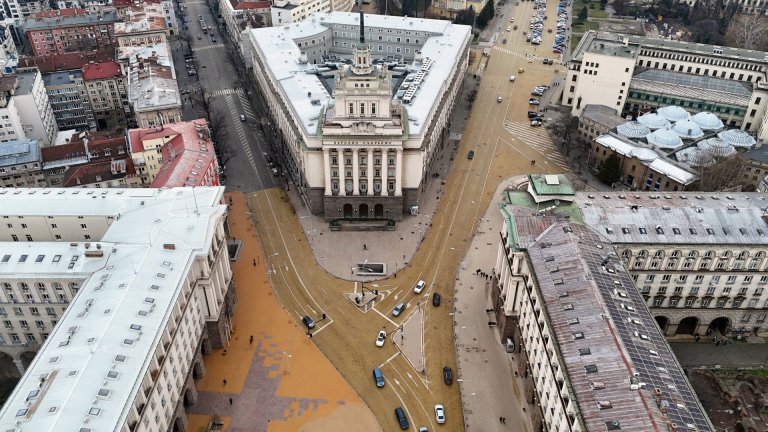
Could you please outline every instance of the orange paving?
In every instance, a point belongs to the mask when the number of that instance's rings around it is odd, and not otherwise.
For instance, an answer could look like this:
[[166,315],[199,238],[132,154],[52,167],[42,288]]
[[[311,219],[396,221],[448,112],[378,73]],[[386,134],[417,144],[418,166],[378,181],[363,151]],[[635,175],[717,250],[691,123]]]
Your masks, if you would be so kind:
[[[199,392],[219,392],[234,398],[241,393],[252,361],[260,361],[264,367],[276,366],[276,370],[269,373],[271,378],[281,377],[275,397],[326,400],[312,409],[299,410],[299,401],[293,401],[286,414],[287,420],[271,419],[267,431],[308,431],[345,430],[376,431],[382,429],[368,407],[274,297],[264,265],[265,261],[247,213],[245,198],[242,193],[234,192],[225,194],[230,203],[228,222],[231,236],[242,241],[240,256],[232,265],[237,289],[237,302],[233,319],[233,331],[229,346],[225,349],[215,350],[205,358],[206,375],[196,383]],[[197,431],[208,424],[211,416],[189,415],[189,431]],[[269,349],[271,356],[256,355],[256,341],[262,340],[269,336]],[[227,431],[232,419],[227,417],[221,417]],[[249,343],[250,334],[254,336],[254,344]]]

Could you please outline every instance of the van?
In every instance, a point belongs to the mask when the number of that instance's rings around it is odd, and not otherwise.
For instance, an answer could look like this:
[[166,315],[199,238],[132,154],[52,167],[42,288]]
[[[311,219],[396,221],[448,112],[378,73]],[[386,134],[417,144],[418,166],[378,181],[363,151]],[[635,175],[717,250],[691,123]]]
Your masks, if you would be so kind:
[[373,376],[377,387],[379,388],[383,388],[385,384],[382,372],[379,368],[374,368],[373,371]]
[[407,418],[402,407],[397,407],[394,411],[398,422],[402,430],[405,430],[409,428],[409,423]]
[[510,338],[506,338],[505,348],[507,353],[514,353],[514,350],[515,346],[513,340]]

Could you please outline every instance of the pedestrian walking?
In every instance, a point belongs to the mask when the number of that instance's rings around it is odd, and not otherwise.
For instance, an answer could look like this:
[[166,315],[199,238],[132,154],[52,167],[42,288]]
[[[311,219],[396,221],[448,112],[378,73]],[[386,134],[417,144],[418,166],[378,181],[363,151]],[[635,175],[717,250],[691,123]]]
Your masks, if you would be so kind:
[[502,423],[505,424],[506,424],[506,418],[504,417],[502,417]]
[[502,417],[499,417],[499,422],[502,423]]
[[367,245],[365,244],[363,244],[363,250],[367,250]]
[[252,344],[253,343],[253,339],[254,339],[253,335],[250,335],[249,340],[249,344]]
[[231,398],[229,398],[229,404],[232,405],[233,403],[233,399]]
[[225,379],[223,379],[223,385],[226,386],[227,384],[227,380]]
[[255,268],[256,264],[256,260],[254,257],[253,261],[253,265]]
[[719,346],[720,345],[720,341],[716,341],[715,346]]
[[700,336],[696,336],[695,341],[698,342],[699,342],[700,338]]

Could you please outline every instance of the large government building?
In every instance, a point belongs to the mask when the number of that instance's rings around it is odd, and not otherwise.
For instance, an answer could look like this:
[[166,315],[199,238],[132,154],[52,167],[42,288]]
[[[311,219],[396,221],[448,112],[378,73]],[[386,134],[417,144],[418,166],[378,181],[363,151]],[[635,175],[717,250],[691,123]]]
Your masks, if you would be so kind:
[[282,157],[286,174],[298,188],[311,211],[328,219],[399,219],[419,203],[429,178],[436,152],[444,146],[449,122],[468,64],[470,28],[445,21],[388,16],[334,12],[315,14],[305,21],[284,26],[249,30],[243,41],[243,53],[261,90],[280,141],[276,150]]
[[205,372],[203,354],[228,344],[235,293],[227,245],[226,208],[222,187],[161,189],[1,189],[0,264],[0,311],[4,325],[0,332],[0,353],[13,357],[23,376],[0,412],[0,430],[26,432],[168,431],[186,429],[185,404],[193,403],[197,395],[194,380]]
[[571,55],[561,103],[572,107],[572,113],[578,116],[588,104],[603,105],[613,108],[617,114],[634,116],[646,111],[670,105],[677,105],[693,113],[712,112],[728,127],[739,128],[755,135],[760,147],[768,138],[768,53],[750,50],[603,32],[590,31],[585,34]]

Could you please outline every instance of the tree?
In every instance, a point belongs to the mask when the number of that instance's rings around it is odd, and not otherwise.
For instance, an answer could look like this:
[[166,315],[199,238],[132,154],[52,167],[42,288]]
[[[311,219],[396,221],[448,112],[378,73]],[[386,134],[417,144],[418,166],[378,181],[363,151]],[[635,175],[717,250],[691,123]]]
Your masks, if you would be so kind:
[[696,190],[707,192],[734,190],[740,190],[743,172],[743,168],[745,164],[745,157],[741,154],[727,157],[715,157],[715,164],[708,167],[700,167],[697,173],[699,176],[696,186]]
[[714,45],[723,45],[724,37],[720,32],[720,28],[718,22],[713,19],[707,19],[696,22],[690,28],[693,34],[694,41],[700,43]]
[[734,45],[740,48],[755,50],[763,50],[768,39],[768,26],[764,17],[756,14],[754,15],[741,15],[734,18],[728,28],[727,34],[729,41],[729,45]]
[[613,8],[615,12],[616,15],[623,16],[627,14],[628,10],[628,4],[627,0],[614,0],[613,3]]
[[415,16],[417,11],[418,6],[415,0],[401,0],[402,8],[401,12],[403,16]]
[[586,6],[584,6],[579,12],[577,16],[580,21],[586,21],[588,17],[588,10]]
[[454,24],[473,25],[476,15],[474,8],[471,6],[468,8],[458,12],[454,20]]
[[488,24],[495,14],[495,8],[493,0],[488,0],[477,17],[476,23],[479,28],[485,28],[487,24]]
[[614,153],[612,153],[603,161],[598,164],[598,170],[597,177],[604,183],[608,185],[612,185],[620,180],[621,176],[620,158]]

